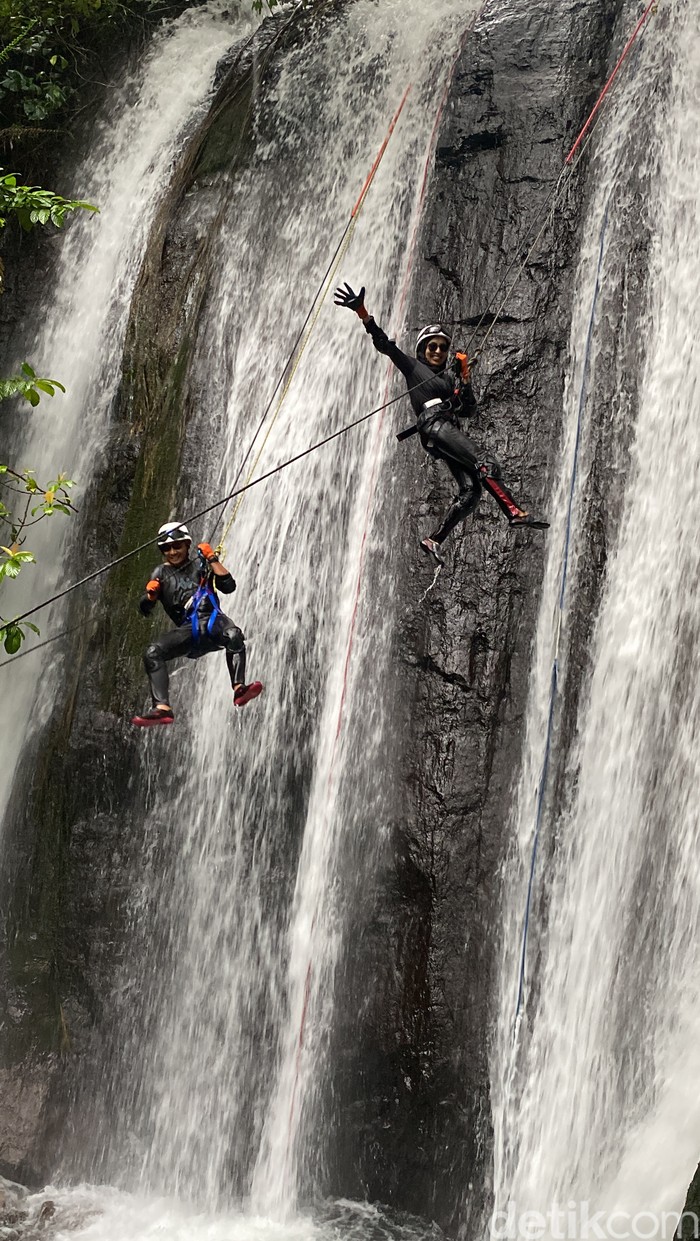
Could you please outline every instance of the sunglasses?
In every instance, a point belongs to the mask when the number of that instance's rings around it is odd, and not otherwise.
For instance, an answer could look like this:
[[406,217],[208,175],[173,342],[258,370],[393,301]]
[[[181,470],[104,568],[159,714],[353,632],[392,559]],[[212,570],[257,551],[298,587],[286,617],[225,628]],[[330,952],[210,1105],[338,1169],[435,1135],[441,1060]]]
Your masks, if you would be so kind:
[[425,345],[426,351],[437,352],[446,352],[450,349],[448,343],[443,341],[430,341]]
[[169,551],[182,549],[183,547],[187,546],[187,540],[178,540],[176,541],[172,541],[166,544],[161,545],[160,549],[163,554]]

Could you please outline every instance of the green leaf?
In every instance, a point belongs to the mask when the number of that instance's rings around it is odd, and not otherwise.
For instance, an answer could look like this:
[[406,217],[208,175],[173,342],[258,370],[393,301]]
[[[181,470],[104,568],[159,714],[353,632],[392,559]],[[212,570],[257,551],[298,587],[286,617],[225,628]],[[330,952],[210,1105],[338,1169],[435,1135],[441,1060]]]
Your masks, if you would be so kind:
[[34,388],[28,388],[23,394],[32,406],[35,407],[40,403],[40,397]]
[[11,655],[15,654],[20,648],[23,638],[22,631],[18,625],[12,624],[5,628],[4,645],[5,651]]
[[21,372],[29,378],[33,379],[36,377],[36,373],[29,363],[25,361],[21,367]]

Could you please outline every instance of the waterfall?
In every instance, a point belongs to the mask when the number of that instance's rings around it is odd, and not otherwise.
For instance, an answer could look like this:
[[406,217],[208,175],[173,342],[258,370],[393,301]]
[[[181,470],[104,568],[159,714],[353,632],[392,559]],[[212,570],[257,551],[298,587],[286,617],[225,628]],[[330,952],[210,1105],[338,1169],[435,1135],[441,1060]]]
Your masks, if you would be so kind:
[[[32,415],[22,414],[14,443],[18,459],[44,480],[61,470],[79,483],[74,498],[79,510],[104,448],[112,403],[120,381],[120,366],[131,296],[142,261],[148,233],[184,140],[203,113],[212,88],[215,68],[223,53],[251,27],[247,15],[235,26],[222,17],[223,4],[193,9],[156,35],[147,56],[114,91],[97,122],[89,153],[72,172],[71,194],[99,206],[100,215],[73,219],[61,239],[50,305],[33,340],[23,341],[24,357],[30,359],[38,373],[60,379],[68,391],[45,400]],[[13,730],[4,732],[0,784],[0,815],[4,811],[18,757],[30,730],[48,716],[60,680],[54,647],[13,664],[12,674],[3,673],[6,714],[13,719]],[[65,585],[73,532],[60,514],[33,532],[29,545],[37,555],[39,568],[28,567],[4,594],[4,609],[14,616]],[[60,630],[60,608],[37,616],[44,638]],[[179,72],[184,60],[189,67],[186,76]]]
[[[370,878],[385,841],[387,790],[383,773],[389,723],[381,687],[386,674],[393,614],[385,575],[369,592],[365,582],[378,562],[384,574],[400,571],[379,541],[376,516],[394,479],[395,446],[391,430],[378,419],[249,492],[226,540],[224,560],[238,582],[238,593],[224,605],[248,636],[249,675],[265,682],[264,696],[237,714],[220,658],[185,668],[173,684],[177,728],[146,740],[154,771],[145,831],[168,832],[170,856],[148,872],[153,941],[123,1059],[130,1067],[119,1094],[146,1190],[159,1187],[224,1207],[237,1191],[259,1212],[285,1215],[323,1184],[323,1105],[326,1055],[333,1016],[334,974],[355,867]],[[256,124],[257,152],[235,182],[215,245],[218,275],[207,300],[194,374],[217,376],[198,424],[209,451],[207,489],[196,500],[222,493],[234,473],[408,81],[413,88],[363,212],[339,277],[367,287],[367,304],[380,323],[400,334],[405,329],[401,301],[411,275],[424,169],[431,156],[437,108],[460,39],[477,6],[442,0],[426,8],[417,0],[358,1],[285,57]],[[271,433],[257,472],[276,464],[386,399],[387,371],[355,318],[327,300]]]
[[[700,90],[700,28],[696,10],[683,4],[667,15],[665,50],[648,41],[598,143],[578,286],[566,399],[567,427],[557,509],[537,639],[525,761],[515,823],[516,845],[504,876],[505,920],[498,1024],[492,1054],[495,1144],[496,1235],[517,1235],[518,1221],[528,1209],[545,1217],[539,1236],[581,1236],[586,1213],[604,1212],[600,1227],[618,1237],[671,1235],[676,1222],[663,1224],[663,1211],[680,1211],[697,1160],[700,1115],[694,1087],[698,1056],[698,920],[698,702],[692,669],[700,635],[691,587],[698,575],[700,543],[692,518],[700,461],[696,406],[700,366],[695,348]],[[542,765],[564,537],[564,522],[579,398],[585,385],[584,431],[573,515],[571,573],[566,596],[573,611],[587,548],[583,518],[597,477],[596,436],[612,434],[614,486],[606,499],[612,514],[625,498],[606,569],[604,593],[591,642],[591,671],[580,696],[570,752],[556,754],[560,709],[553,734],[558,783],[547,790],[528,959],[528,1000],[515,1038],[513,1026],[527,869],[532,842],[534,797]],[[630,337],[627,265],[643,230],[651,235],[646,313],[640,336]],[[634,365],[636,349],[643,355],[630,462],[626,452],[629,383],[625,368]],[[564,699],[569,691],[570,663],[586,668],[586,652],[572,650],[568,606],[560,635]],[[603,251],[600,297],[595,304],[591,350],[584,351],[601,239]],[[640,212],[638,176],[647,177],[651,202]]]
[[[82,1174],[121,1187],[60,1198],[67,1213],[104,1212],[94,1235],[110,1236],[115,1216],[131,1238],[161,1227],[179,1236],[229,1229],[232,1203],[244,1200],[246,1237],[257,1227],[250,1212],[268,1216],[264,1235],[311,1236],[312,1225],[294,1223],[294,1208],[325,1191],[324,1144],[336,967],[349,911],[385,850],[392,792],[384,771],[392,739],[385,692],[394,617],[395,544],[380,538],[397,475],[394,429],[377,418],[248,494],[227,537],[224,559],[239,583],[226,608],[248,635],[250,676],[265,681],[265,695],[241,712],[234,709],[221,657],[184,665],[172,680],[176,727],[139,738],[143,756],[143,810],[123,826],[144,847],[132,897],[128,966],[102,1026],[111,1052],[99,1069],[101,1097],[78,1136]],[[227,184],[208,242],[217,257],[198,328],[189,386],[205,395],[189,426],[180,517],[226,490],[234,477],[318,283],[409,81],[412,89],[337,277],[366,285],[368,306],[410,348],[404,315],[413,270],[425,175],[431,167],[439,108],[461,38],[479,5],[437,0],[427,12],[420,0],[361,0],[311,26],[309,40],[284,54],[253,112],[254,150]],[[156,208],[185,136],[203,113],[217,59],[247,22],[232,27],[206,6],[162,32],[140,72],[125,85],[100,130],[100,146],[74,178],[82,196],[99,204],[101,216],[73,224],[62,253],[55,310],[30,355],[37,368],[66,382],[69,397],[51,407],[31,446],[38,471],[62,447],[60,466],[87,485],[106,442],[132,294]],[[384,401],[395,378],[352,315],[327,300],[266,444],[258,469],[266,469]],[[347,1236],[384,1235],[373,1208],[332,1207]],[[38,655],[30,657],[13,686],[16,718],[27,720],[39,677]],[[52,525],[42,557],[42,586],[51,591],[64,548]],[[46,663],[36,721],[46,717],[61,671]],[[194,539],[221,535],[202,524]],[[11,768],[22,737],[6,754]],[[171,513],[153,513],[154,529]]]

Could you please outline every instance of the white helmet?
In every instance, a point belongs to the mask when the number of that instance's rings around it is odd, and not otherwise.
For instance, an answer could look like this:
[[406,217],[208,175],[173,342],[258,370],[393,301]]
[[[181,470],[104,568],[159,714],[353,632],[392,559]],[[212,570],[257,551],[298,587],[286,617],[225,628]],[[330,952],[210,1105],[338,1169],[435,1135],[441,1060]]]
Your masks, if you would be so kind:
[[439,324],[432,324],[424,327],[417,338],[415,351],[418,358],[422,358],[425,353],[425,346],[427,341],[435,337],[439,337],[445,339],[449,345],[452,340],[452,335]]
[[186,541],[191,544],[191,536],[186,526],[182,523],[175,521],[171,521],[161,526],[158,532],[157,544],[160,549],[175,542]]

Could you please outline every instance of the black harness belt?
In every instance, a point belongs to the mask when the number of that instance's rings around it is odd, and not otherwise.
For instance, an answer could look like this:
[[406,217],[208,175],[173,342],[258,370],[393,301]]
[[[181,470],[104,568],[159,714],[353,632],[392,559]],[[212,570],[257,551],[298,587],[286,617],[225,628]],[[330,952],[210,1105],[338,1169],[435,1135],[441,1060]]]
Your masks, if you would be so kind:
[[[423,406],[417,422],[412,426],[396,434],[397,440],[402,441],[425,429],[438,417],[451,412],[451,402],[437,398],[435,398],[426,402]],[[433,412],[425,416],[432,408]]]

